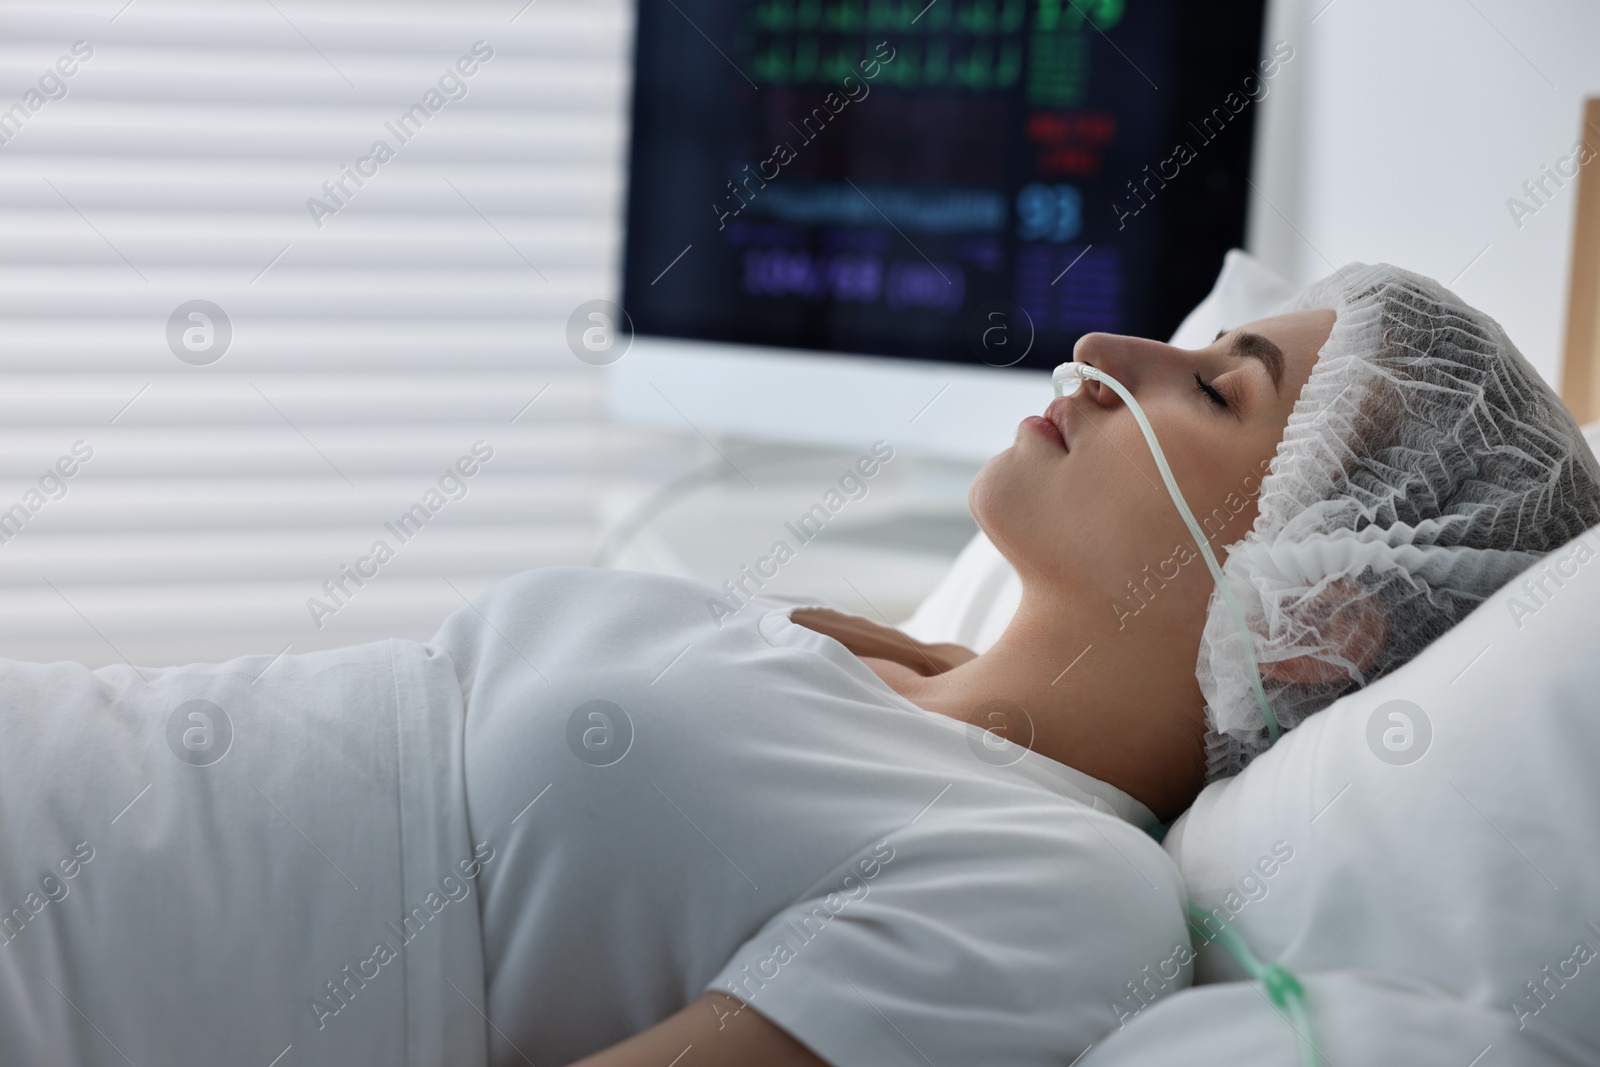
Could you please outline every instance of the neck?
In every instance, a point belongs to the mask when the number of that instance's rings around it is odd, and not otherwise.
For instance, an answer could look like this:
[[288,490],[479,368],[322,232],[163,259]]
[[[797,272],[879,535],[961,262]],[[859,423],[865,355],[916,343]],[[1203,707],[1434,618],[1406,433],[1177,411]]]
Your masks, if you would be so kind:
[[[1167,822],[1187,807],[1203,784],[1204,701],[1194,674],[1199,630],[1149,612],[1119,621],[1114,611],[1060,598],[1030,597],[1025,589],[1022,604],[1005,632],[988,652],[937,676],[898,676],[889,683],[920,707],[986,728],[1004,729],[1008,739],[1124,790]],[[1019,706],[1024,716],[997,714],[996,700]]]

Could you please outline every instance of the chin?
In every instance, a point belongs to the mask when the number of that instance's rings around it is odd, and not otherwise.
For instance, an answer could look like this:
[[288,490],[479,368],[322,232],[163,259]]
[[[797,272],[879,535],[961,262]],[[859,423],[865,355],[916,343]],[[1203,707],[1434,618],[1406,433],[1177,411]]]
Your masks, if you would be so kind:
[[1048,498],[1049,488],[1037,484],[1037,477],[1031,480],[1014,447],[992,456],[979,471],[968,488],[967,501],[969,510],[980,529],[1014,567],[1033,553],[1026,544],[1025,530],[1038,528],[1043,517],[1035,513],[1042,502]]
[[980,469],[969,486],[967,497],[967,503],[969,511],[981,530],[993,540],[992,517],[1004,509],[1007,460],[1015,448],[1009,448],[990,457]]
[[1096,558],[1096,552],[1084,552],[1084,545],[1104,529],[1124,529],[1103,507],[1084,511],[1069,505],[1076,489],[1057,467],[1040,463],[1023,448],[1014,446],[992,456],[973,479],[967,494],[968,509],[982,532],[1024,581],[1055,590],[1061,595],[1076,595],[1098,587],[1101,577],[1098,566],[1085,573],[1084,562]]

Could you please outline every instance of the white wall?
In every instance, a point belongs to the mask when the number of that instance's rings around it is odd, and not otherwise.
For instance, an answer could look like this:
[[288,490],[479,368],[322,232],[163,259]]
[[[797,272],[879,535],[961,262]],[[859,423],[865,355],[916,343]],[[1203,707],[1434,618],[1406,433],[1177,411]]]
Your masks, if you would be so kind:
[[1297,53],[1263,106],[1264,150],[1252,199],[1251,249],[1297,281],[1310,281],[1349,261],[1387,261],[1436,278],[1499,320],[1530,361],[1555,384],[1559,380],[1576,184],[1571,183],[1518,228],[1505,203],[1546,165],[1568,155],[1579,136],[1582,99],[1600,92],[1600,3],[1588,0],[1314,0],[1274,0],[1268,40],[1290,40]]

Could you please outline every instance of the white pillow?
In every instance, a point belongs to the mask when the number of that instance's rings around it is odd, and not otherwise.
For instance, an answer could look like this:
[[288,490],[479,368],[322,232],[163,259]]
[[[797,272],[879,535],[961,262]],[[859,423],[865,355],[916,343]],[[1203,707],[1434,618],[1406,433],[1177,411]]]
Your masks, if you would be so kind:
[[[987,650],[1001,634],[1020,602],[1021,587],[1014,571],[981,531],[969,543],[944,577],[901,628],[916,639],[931,642],[954,642],[981,652]],[[1296,293],[1298,289],[1243,250],[1227,251],[1221,271],[1210,294],[1188,314],[1170,341],[1179,347],[1198,348],[1210,343],[1219,329],[1227,329],[1269,315]],[[1047,398],[1041,394],[1041,408]]]
[[1204,347],[1213,341],[1218,330],[1230,329],[1271,315],[1298,293],[1300,287],[1279,275],[1261,261],[1239,248],[1227,252],[1216,282],[1207,297],[1188,314],[1170,339],[1170,343],[1178,347],[1192,349]]
[[[1235,778],[1206,788],[1164,841],[1198,907],[1225,915],[1261,959],[1279,962],[1301,977],[1352,969],[1378,971],[1430,984],[1469,1008],[1500,1014],[1514,1031],[1587,1044],[1586,1063],[1600,1063],[1600,765],[1600,665],[1593,621],[1600,616],[1600,533],[1598,526],[1518,577],[1403,668],[1310,718]],[[1230,957],[1214,945],[1200,951],[1195,974],[1199,983],[1240,976]],[[1494,1062],[1529,1062],[1534,1055],[1512,1051]]]

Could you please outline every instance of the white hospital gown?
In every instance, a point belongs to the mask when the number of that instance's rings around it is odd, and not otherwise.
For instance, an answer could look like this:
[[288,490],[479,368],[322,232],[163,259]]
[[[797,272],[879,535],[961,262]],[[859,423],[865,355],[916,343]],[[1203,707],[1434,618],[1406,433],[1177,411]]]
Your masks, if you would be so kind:
[[836,1067],[1065,1065],[1116,1027],[1136,982],[1146,998],[1187,985],[1189,971],[1152,983],[1153,970],[1187,942],[1177,870],[1143,829],[1156,821],[1142,805],[1107,784],[1017,746],[997,751],[977,728],[919,708],[897,695],[839,643],[789,621],[790,606],[758,600],[719,624],[706,604],[712,591],[686,581],[622,572],[567,569],[529,572],[502,582],[447,620],[432,642],[454,660],[466,699],[465,776],[471,837],[497,849],[479,879],[492,1064],[567,1064],[651,1026],[712,989],[736,994]]

